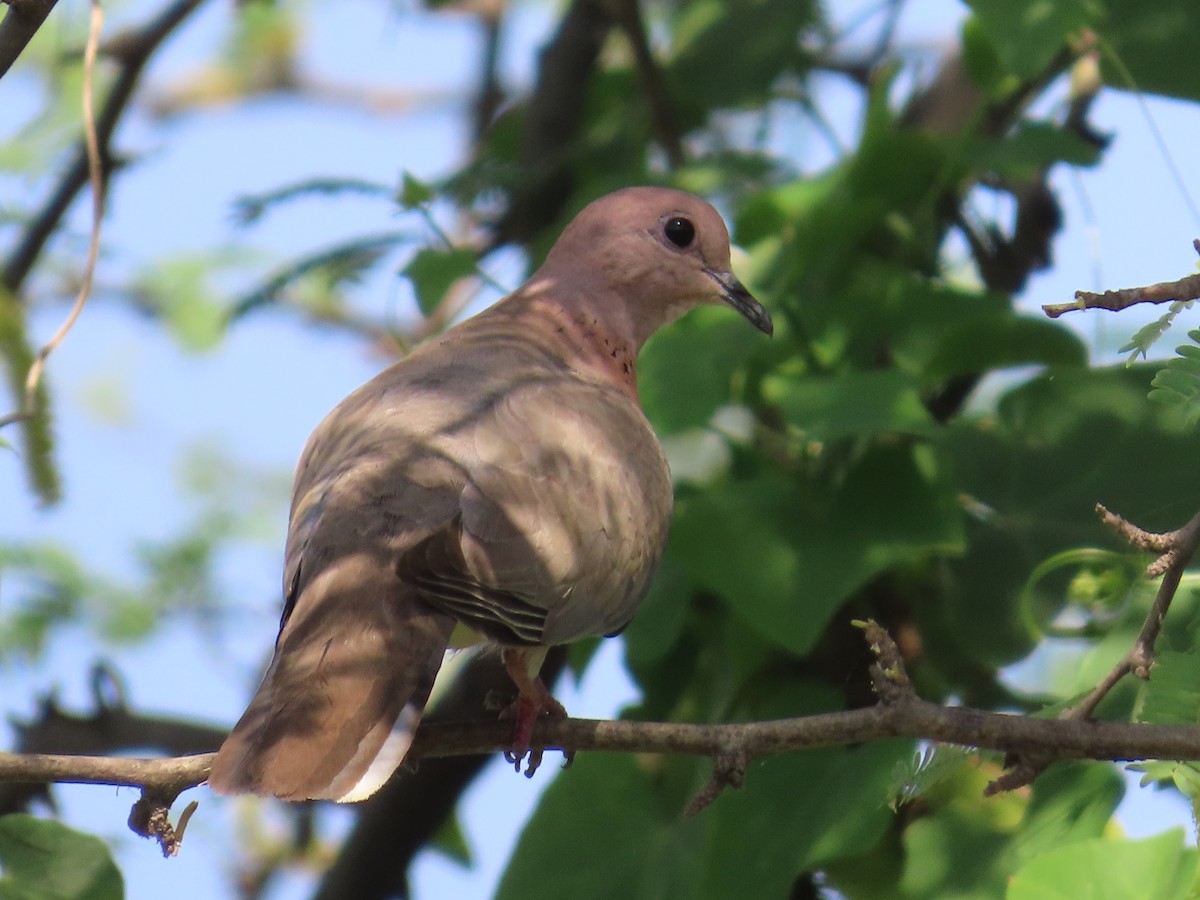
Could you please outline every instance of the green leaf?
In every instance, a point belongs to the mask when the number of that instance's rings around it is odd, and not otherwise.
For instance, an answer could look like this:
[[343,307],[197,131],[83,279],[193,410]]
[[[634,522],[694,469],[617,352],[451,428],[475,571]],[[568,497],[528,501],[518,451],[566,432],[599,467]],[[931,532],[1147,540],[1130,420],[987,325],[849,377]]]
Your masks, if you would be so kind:
[[[756,108],[764,104],[775,81],[788,71],[799,71],[803,59],[795,37],[804,31],[814,16],[814,4],[809,0],[702,0],[687,5],[674,30],[674,56],[665,69],[673,100],[685,117],[700,122],[708,110],[733,107]],[[738,52],[728,52],[736,45]]]
[[1100,160],[1100,149],[1093,143],[1084,140],[1078,133],[1047,122],[1026,121],[1019,124],[1013,133],[1007,135],[1001,140],[983,142],[972,152],[972,161],[978,167],[992,172],[1006,179],[1020,180],[1034,177],[1042,170],[1059,161],[1082,167],[1094,166]]
[[1108,0],[1105,20],[1095,26],[1101,40],[1101,66],[1105,83],[1118,89],[1154,93],[1191,100],[1200,99],[1200,68],[1190,63],[1188,56],[1194,53],[1194,37],[1200,30],[1200,5],[1178,0],[1142,0],[1136,3]]
[[998,55],[1011,72],[1024,79],[1039,75],[1056,55],[1065,48],[1069,37],[1082,28],[1093,27],[1104,11],[1097,0],[970,0],[969,4],[977,20],[995,48]]
[[[1030,572],[1056,553],[1073,548],[1116,544],[1095,519],[1094,506],[1099,501],[1153,530],[1177,528],[1178,488],[1161,473],[1186,470],[1200,453],[1200,439],[1175,416],[1144,400],[1149,370],[1144,367],[1055,370],[1003,395],[995,415],[955,422],[941,433],[941,448],[952,457],[957,489],[971,499],[975,513],[968,527],[968,551],[961,560],[951,560],[944,573],[949,592],[925,610],[926,640],[938,645],[944,666],[959,658],[966,667],[1007,663],[1030,652],[1036,639],[1017,612]],[[1069,599],[1069,582],[1063,578],[1061,591],[1049,584],[1036,585],[1032,608],[1043,627]]]
[[742,896],[747,885],[753,885],[752,897],[787,897],[795,876],[863,852],[874,845],[886,831],[893,816],[886,804],[891,773],[898,762],[913,752],[911,740],[876,742],[851,749],[810,750],[773,757],[754,767],[741,790],[721,797],[709,814],[715,821],[704,861],[703,890],[690,896],[715,900]]
[[388,186],[356,178],[314,177],[290,184],[264,193],[241,195],[233,201],[233,213],[239,224],[248,225],[257,221],[269,211],[286,202],[301,198],[343,196],[349,194],[379,198],[389,197],[391,192]]
[[1189,897],[1197,871],[1197,851],[1184,847],[1183,830],[1172,830],[1142,841],[1099,838],[1052,849],[1032,859],[1014,873],[1009,883],[1006,897],[1010,900],[1076,900],[1081,897],[1097,900],[1125,900],[1132,897],[1152,897],[1156,900],[1184,900]]
[[928,362],[925,374],[930,380],[939,381],[958,375],[982,373],[1022,365],[1080,366],[1086,363],[1087,355],[1085,347],[1076,335],[1059,324],[1004,313],[976,316],[945,331],[940,347]]
[[[57,502],[61,497],[61,483],[53,456],[54,438],[50,423],[50,398],[47,384],[48,376],[44,373],[33,401],[34,414],[18,424],[22,438],[22,458],[30,488],[44,504],[49,505]],[[34,359],[34,352],[26,334],[23,307],[0,286],[0,358],[5,364],[10,388],[9,401],[14,409],[22,405],[25,394],[25,380]]]
[[[1036,781],[1025,814],[1014,819],[1012,807],[997,806],[998,798],[982,797],[981,785],[966,768],[923,798],[930,811],[912,822],[903,832],[904,859],[898,894],[909,900],[941,900],[945,898],[989,898],[1003,896],[1012,873],[1026,861],[1053,848],[1075,844],[1102,836],[1120,799],[1124,785],[1112,765],[1081,763],[1052,768]],[[1009,803],[1019,802],[1019,798],[1010,797]]]
[[849,436],[888,433],[919,435],[930,435],[937,427],[920,397],[918,379],[894,368],[868,371],[844,371],[831,376],[792,378],[773,376],[763,381],[764,398],[779,406],[788,421],[811,439],[826,441]]
[[712,818],[683,819],[686,785],[694,781],[704,763],[620,754],[584,754],[549,787],[525,828],[496,892],[495,900],[527,900],[532,897],[608,900],[612,898],[695,897],[701,888],[702,865]]
[[120,900],[124,895],[123,879],[106,845],[96,837],[75,831],[59,823],[23,814],[11,814],[0,818],[0,899],[5,900]]
[[1155,655],[1152,676],[1142,687],[1143,697],[1139,715],[1141,721],[1165,724],[1194,725],[1200,724],[1200,655],[1164,650],[1158,650]]
[[441,826],[429,842],[430,846],[440,851],[450,859],[466,867],[472,865],[472,854],[458,816],[453,813],[443,821]]
[[639,392],[646,414],[660,434],[671,434],[690,427],[706,425],[717,408],[729,402],[736,373],[743,369],[754,354],[768,350],[764,336],[728,308],[712,307],[698,309],[652,337],[638,360]]
[[890,567],[961,550],[963,536],[959,507],[926,447],[880,446],[868,450],[836,485],[819,488],[817,494],[770,478],[730,482],[679,499],[669,553],[698,585],[725,598],[730,609],[770,641],[798,654],[808,653],[822,633],[832,614],[856,588]]
[[334,305],[336,299],[331,295],[342,283],[355,283],[387,253],[408,237],[399,232],[386,232],[379,234],[359,237],[307,256],[277,272],[264,283],[236,301],[226,316],[231,322],[260,307],[273,302],[284,289],[308,277],[324,279],[313,297],[303,298],[308,307],[320,309]]
[[476,273],[476,261],[474,251],[464,248],[439,249],[435,248],[421,248],[413,257],[402,271],[412,282],[419,308],[423,314],[430,315],[439,305],[453,284],[460,279]]
[[427,183],[419,180],[406,171],[402,177],[402,183],[399,195],[399,201],[404,208],[410,210],[423,206],[430,202],[435,195],[434,189]]

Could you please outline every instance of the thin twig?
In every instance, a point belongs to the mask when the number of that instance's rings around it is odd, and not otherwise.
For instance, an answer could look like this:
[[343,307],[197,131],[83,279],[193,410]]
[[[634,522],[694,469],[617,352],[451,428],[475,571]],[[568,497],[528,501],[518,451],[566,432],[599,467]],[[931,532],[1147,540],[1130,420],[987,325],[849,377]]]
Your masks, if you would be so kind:
[[99,0],[92,0],[88,35],[84,57],[82,101],[84,134],[88,172],[92,193],[92,223],[85,266],[75,301],[68,315],[55,333],[39,351],[27,375],[25,385],[25,406],[34,402],[46,359],[63,341],[80,316],[90,294],[98,258],[105,197],[105,191],[94,110],[94,70],[104,16]]
[[94,106],[94,72],[104,15],[98,0],[92,0],[88,34],[84,53],[82,95],[82,110],[85,158],[93,199],[91,231],[85,265],[76,299],[68,315],[57,331],[39,350],[26,374],[23,391],[17,410],[0,418],[0,428],[38,416],[39,387],[47,358],[63,341],[79,317],[90,293],[99,252],[101,224],[104,205],[104,184],[96,130]]
[[620,0],[613,5],[619,27],[624,33],[631,46],[642,91],[650,107],[651,123],[655,138],[665,153],[672,169],[679,169],[686,162],[678,119],[662,73],[652,52],[638,0]]
[[[110,144],[114,132],[134,92],[146,63],[161,44],[204,0],[177,0],[144,27],[128,35],[119,35],[110,42],[109,52],[120,64],[118,75],[96,120],[96,136],[102,162],[105,186],[112,171]],[[89,167],[86,145],[82,140],[54,192],[37,215],[30,220],[15,248],[0,271],[0,286],[15,297],[79,192],[88,183]]]
[[1097,509],[1103,520],[1139,549],[1153,549],[1161,554],[1146,568],[1148,577],[1162,577],[1155,599],[1139,633],[1130,649],[1097,686],[1083,700],[1061,713],[1064,718],[1089,719],[1101,701],[1129,673],[1144,680],[1149,679],[1154,655],[1154,647],[1184,571],[1200,545],[1200,513],[1196,514],[1185,526],[1175,531],[1159,534],[1145,532],[1098,504]]
[[1053,304],[1042,305],[1043,310],[1048,317],[1056,318],[1068,312],[1085,309],[1100,309],[1110,311],[1120,311],[1140,303],[1162,303],[1200,299],[1200,274],[1193,274],[1171,282],[1162,282],[1140,287],[1105,291],[1101,293],[1086,291],[1075,291],[1075,303]]
[[[1130,648],[1097,685],[1077,703],[1059,713],[1059,720],[1093,723],[1092,717],[1102,700],[1129,674],[1148,681],[1154,658],[1154,647],[1183,574],[1200,544],[1200,513],[1196,514],[1185,526],[1177,530],[1160,534],[1145,531],[1097,503],[1096,510],[1104,523],[1137,548],[1156,552],[1160,555],[1147,567],[1146,574],[1152,578],[1163,576],[1150,610],[1137,637]],[[1007,771],[989,787],[989,791],[1012,790],[1031,783],[1058,756],[1044,753],[1016,754],[1006,761]]]

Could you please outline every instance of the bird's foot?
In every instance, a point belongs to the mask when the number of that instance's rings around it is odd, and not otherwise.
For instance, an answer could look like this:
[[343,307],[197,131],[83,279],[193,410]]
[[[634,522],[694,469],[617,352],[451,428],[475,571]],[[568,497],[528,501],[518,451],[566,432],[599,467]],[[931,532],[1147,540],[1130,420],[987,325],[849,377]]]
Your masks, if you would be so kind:
[[[513,765],[519,773],[525,760],[525,775],[531,778],[540,766],[544,756],[544,748],[533,745],[532,738],[535,725],[539,719],[561,720],[567,717],[566,709],[545,688],[539,680],[537,684],[541,691],[533,696],[523,691],[503,715],[515,719],[511,750],[505,752],[505,759]],[[565,754],[568,758],[573,754]]]
[[[561,720],[567,718],[567,711],[550,693],[539,677],[531,673],[519,651],[506,651],[504,657],[505,664],[519,691],[517,699],[501,713],[501,718],[511,718],[515,720],[511,749],[504,754],[506,760],[514,766],[519,773],[525,760],[525,776],[532,777],[542,763],[544,748],[532,745],[533,729],[539,719]],[[563,751],[568,766],[573,758],[573,753]],[[541,662],[540,657],[537,661],[538,668]]]

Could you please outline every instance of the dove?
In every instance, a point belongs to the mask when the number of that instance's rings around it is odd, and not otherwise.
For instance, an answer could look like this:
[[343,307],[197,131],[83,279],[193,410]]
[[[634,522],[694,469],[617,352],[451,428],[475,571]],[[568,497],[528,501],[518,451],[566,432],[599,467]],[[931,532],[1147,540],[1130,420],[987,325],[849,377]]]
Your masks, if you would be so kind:
[[636,362],[640,348],[655,331],[697,305],[725,303],[770,336],[771,316],[731,272],[729,234],[717,210],[695,195],[671,189],[636,186],[592,201],[568,224],[542,264],[515,292],[421,346],[344,399],[315,429],[298,461],[284,564],[284,606],[274,654],[256,694],[215,757],[208,784],[219,794],[249,793],[289,800],[359,801],[373,794],[403,762],[448,648],[484,641],[498,646],[516,688],[512,749],[518,764],[526,751],[537,766],[530,739],[539,718],[566,716],[537,675],[548,648],[588,637],[617,635],[633,618],[663,557],[672,515],[673,489],[666,456],[638,401]]

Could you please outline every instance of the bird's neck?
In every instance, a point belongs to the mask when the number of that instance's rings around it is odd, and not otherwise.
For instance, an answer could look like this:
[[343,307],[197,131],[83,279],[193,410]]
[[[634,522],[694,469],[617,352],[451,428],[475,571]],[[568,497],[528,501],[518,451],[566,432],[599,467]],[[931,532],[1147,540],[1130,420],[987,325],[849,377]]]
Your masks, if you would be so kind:
[[562,359],[571,368],[588,377],[612,385],[637,400],[636,359],[640,345],[634,325],[617,304],[605,304],[601,299],[573,292],[569,306],[556,299],[563,287],[533,281],[494,308],[498,313],[515,316],[528,336]]

